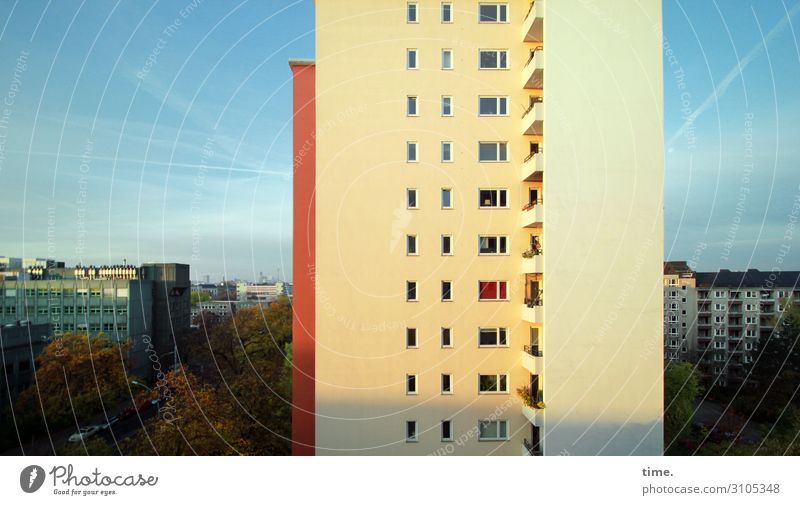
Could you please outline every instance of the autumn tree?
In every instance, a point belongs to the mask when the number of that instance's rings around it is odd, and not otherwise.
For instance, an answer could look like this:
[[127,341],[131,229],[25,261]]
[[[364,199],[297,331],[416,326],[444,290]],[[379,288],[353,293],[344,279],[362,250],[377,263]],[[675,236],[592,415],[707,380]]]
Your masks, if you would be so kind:
[[673,445],[682,437],[686,435],[692,426],[693,403],[700,392],[699,382],[692,365],[684,362],[671,362],[665,367],[664,388],[664,435],[666,448]]
[[91,339],[85,334],[68,333],[62,336],[53,337],[36,360],[35,381],[20,394],[14,409],[15,413],[27,429],[47,427],[51,429],[85,421],[90,417],[116,405],[117,398],[128,393],[128,381],[135,378],[125,374],[125,361],[129,348],[128,341],[114,341],[102,334]]

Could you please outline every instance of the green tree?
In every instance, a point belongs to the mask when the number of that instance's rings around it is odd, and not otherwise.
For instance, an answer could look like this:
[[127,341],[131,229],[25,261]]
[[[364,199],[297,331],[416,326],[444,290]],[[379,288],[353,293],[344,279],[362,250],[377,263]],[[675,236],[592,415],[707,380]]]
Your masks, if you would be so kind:
[[191,304],[194,306],[200,302],[211,301],[211,296],[208,292],[195,291],[191,291]]
[[664,388],[664,426],[665,446],[674,446],[680,438],[687,436],[692,426],[693,403],[701,391],[698,378],[691,363],[680,362],[678,363],[669,363],[665,369]]

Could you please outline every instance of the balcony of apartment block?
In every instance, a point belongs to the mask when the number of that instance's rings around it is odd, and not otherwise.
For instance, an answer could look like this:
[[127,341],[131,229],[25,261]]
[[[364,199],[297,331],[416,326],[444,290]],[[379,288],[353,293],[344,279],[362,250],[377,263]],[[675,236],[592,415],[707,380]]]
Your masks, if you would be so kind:
[[711,323],[709,318],[699,318],[697,324],[698,328],[709,328],[711,327]]
[[535,43],[541,43],[543,40],[543,28],[544,6],[544,0],[534,0],[531,3],[523,24],[523,38],[524,42]]
[[542,226],[544,219],[543,201],[540,199],[526,204],[522,209],[521,226],[525,228],[538,228]]
[[529,297],[525,299],[522,309],[522,320],[532,323],[543,323],[543,299],[541,289],[538,294],[533,297]]
[[544,160],[543,152],[540,147],[538,152],[532,152],[523,160],[521,171],[521,180],[528,182],[540,182],[543,180]]
[[531,52],[528,60],[523,68],[523,74],[522,83],[524,89],[530,89],[541,90],[543,86],[544,60],[544,53],[543,46],[536,46]]
[[524,135],[537,135],[539,136],[543,134],[544,111],[543,100],[541,96],[531,96],[529,106],[522,117],[522,129]]
[[538,375],[543,373],[543,360],[541,348],[537,345],[524,345],[523,347],[521,359],[522,359],[522,366],[533,374]]
[[532,247],[522,253],[522,273],[526,274],[543,273],[543,261],[541,247],[537,243],[537,247]]

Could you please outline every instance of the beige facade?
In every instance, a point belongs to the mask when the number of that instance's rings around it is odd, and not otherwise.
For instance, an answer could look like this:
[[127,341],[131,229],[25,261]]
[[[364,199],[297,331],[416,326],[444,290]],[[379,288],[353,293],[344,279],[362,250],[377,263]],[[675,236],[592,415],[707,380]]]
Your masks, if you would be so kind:
[[[634,9],[615,1],[539,0],[494,4],[497,22],[480,22],[481,2],[413,1],[416,19],[410,21],[406,1],[318,0],[316,79],[316,391],[316,454],[661,454],[662,393],[662,111],[659,1],[641,3]],[[480,301],[479,282],[506,281],[506,300]],[[480,328],[507,328],[506,343],[495,347],[479,346]],[[478,375],[505,374],[505,392],[480,393]],[[507,145],[507,161],[480,161],[481,142]],[[531,386],[535,374],[542,402],[535,409],[524,405],[516,389]],[[479,236],[506,237],[506,248],[490,255],[479,254]],[[479,97],[505,97],[505,107],[497,101],[498,116],[481,115]],[[505,435],[486,441],[493,427],[478,428],[482,420],[504,420]],[[407,301],[407,282],[416,282],[417,301]],[[451,394],[442,394],[442,373],[451,375]],[[452,283],[452,301],[441,300],[444,281]],[[442,439],[442,420],[451,421],[451,441]],[[407,394],[408,375],[416,375],[417,393]],[[442,328],[450,328],[452,346],[441,345]],[[451,190],[451,208],[442,208],[442,190]],[[508,63],[501,69],[480,69],[480,62]],[[416,189],[416,208],[409,208],[406,192]],[[416,331],[416,347],[407,347],[408,328]],[[442,253],[442,235],[451,237],[451,252]],[[407,421],[415,421],[415,440],[407,438]],[[408,161],[408,143],[416,143],[416,160]],[[452,161],[443,161],[443,143],[449,143]],[[451,22],[442,22],[444,5],[450,5]],[[486,200],[504,204],[498,208],[481,208]]]

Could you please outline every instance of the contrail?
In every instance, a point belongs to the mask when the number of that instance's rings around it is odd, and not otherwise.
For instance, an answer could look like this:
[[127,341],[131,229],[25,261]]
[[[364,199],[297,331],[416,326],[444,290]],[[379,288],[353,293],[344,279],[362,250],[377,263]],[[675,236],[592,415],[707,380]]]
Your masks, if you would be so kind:
[[757,58],[770,42],[788,26],[792,17],[800,11],[800,3],[798,3],[769,31],[762,41],[753,46],[749,52],[742,58],[738,64],[734,66],[720,82],[715,89],[692,114],[688,116],[682,125],[673,135],[667,143],[667,148],[671,145],[685,133],[686,129],[692,126],[697,118],[717,103],[720,98],[726,93],[730,85],[744,70],[751,62]]

